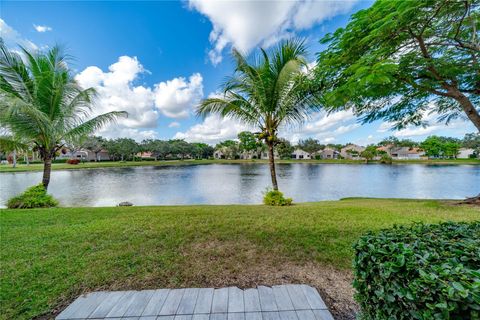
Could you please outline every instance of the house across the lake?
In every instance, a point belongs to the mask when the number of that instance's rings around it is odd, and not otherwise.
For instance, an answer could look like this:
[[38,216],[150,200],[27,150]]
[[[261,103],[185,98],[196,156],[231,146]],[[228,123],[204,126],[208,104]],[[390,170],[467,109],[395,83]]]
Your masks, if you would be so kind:
[[383,151],[393,159],[398,160],[414,160],[425,159],[425,154],[423,150],[417,147],[397,147],[392,145],[388,145],[386,146],[382,146],[377,148],[377,151]]
[[457,156],[458,159],[464,159],[475,158],[480,158],[480,154],[476,154],[475,150],[470,148],[461,148]]
[[344,159],[355,160],[360,160],[364,159],[360,156],[360,153],[364,151],[365,147],[353,144],[349,144],[341,149],[340,154]]
[[329,147],[326,148],[319,152],[318,153],[321,159],[338,159],[340,155],[340,152],[331,148],[327,148]]
[[106,161],[111,160],[108,151],[104,150],[102,150],[96,154],[92,151],[84,149],[80,149],[80,150],[75,151],[65,150],[67,151],[61,153],[57,158],[60,159],[73,159],[71,158],[78,159],[84,161]]
[[311,154],[305,151],[300,149],[296,149],[291,155],[291,159],[302,160],[307,159],[311,159]]

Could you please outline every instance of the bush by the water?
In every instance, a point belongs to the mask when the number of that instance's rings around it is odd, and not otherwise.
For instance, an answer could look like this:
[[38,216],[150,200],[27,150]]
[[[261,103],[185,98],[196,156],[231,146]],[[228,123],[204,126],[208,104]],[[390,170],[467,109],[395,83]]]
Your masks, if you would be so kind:
[[354,286],[357,291],[356,298],[361,308],[361,319],[480,319],[480,222],[472,223],[444,223],[436,225],[415,224],[411,226],[399,226],[376,233],[370,233],[360,238],[354,246],[355,251],[354,270],[355,275]]
[[41,184],[37,185],[29,188],[23,193],[8,200],[7,206],[12,209],[23,208],[41,208],[54,207],[58,205],[58,203],[51,195],[47,194],[45,187]]
[[392,157],[391,157],[387,154],[383,154],[380,158],[380,163],[387,164],[392,164],[393,160]]
[[266,192],[263,201],[265,205],[276,206],[288,206],[292,204],[292,198],[285,198],[282,192],[273,190]]

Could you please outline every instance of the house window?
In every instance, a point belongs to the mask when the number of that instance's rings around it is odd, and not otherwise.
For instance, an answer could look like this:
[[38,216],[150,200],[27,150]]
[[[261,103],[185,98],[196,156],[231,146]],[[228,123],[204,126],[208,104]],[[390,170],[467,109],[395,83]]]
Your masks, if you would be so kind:
[[291,154],[291,158],[293,159],[296,159],[296,154]]
[[303,159],[305,157],[303,155],[299,155],[299,159]]

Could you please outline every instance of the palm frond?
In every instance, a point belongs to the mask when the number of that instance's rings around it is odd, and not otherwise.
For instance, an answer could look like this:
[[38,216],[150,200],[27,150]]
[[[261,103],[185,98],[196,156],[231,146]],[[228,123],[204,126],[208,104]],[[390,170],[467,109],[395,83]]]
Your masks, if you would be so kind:
[[93,133],[107,124],[116,121],[120,117],[124,117],[128,116],[128,113],[124,111],[113,111],[94,117],[94,118],[84,122],[76,127],[70,130],[65,133],[63,138],[67,140],[72,140],[79,136],[83,136],[88,135]]

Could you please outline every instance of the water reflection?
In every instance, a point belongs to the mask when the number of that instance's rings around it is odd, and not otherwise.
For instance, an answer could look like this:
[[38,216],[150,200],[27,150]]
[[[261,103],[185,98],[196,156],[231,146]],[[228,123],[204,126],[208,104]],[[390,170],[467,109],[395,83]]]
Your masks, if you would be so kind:
[[[111,206],[123,201],[129,201],[137,205],[177,204],[215,204],[260,203],[263,191],[270,186],[270,180],[268,164],[224,164],[122,168],[110,168],[90,170],[60,171],[53,171],[50,191],[65,206]],[[325,200],[359,196],[366,197],[418,198],[462,198],[480,192],[480,166],[470,165],[446,166],[436,165],[376,165],[312,164],[279,164],[277,170],[280,188],[297,202]],[[4,204],[7,199],[41,180],[41,172],[27,173],[0,173],[0,204]]]

